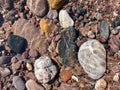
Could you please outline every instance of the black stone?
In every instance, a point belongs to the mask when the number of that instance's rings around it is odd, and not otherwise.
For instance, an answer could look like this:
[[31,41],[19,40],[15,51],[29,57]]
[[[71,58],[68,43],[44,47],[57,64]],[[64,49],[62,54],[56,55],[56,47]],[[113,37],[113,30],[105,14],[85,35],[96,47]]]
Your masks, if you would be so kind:
[[82,8],[82,6],[81,5],[77,5],[76,8],[76,13],[79,15],[84,16],[86,14],[86,10]]
[[62,61],[63,65],[67,66],[68,65],[73,65],[74,63],[74,61],[75,63],[77,59],[76,58],[77,47],[75,43],[75,41],[78,35],[78,32],[72,27],[67,28],[64,32],[61,33],[61,39],[58,47],[59,53],[60,56]]
[[22,37],[15,35],[11,35],[13,34],[9,35],[8,40],[8,44],[9,46],[14,52],[19,53],[23,53],[27,47],[27,43],[26,39],[25,39]]
[[112,23],[112,27],[114,28],[120,26],[120,19],[115,19]]
[[106,41],[108,39],[109,35],[109,27],[108,23],[104,20],[101,20],[98,25],[98,30],[100,31],[98,31],[101,37],[102,36]]

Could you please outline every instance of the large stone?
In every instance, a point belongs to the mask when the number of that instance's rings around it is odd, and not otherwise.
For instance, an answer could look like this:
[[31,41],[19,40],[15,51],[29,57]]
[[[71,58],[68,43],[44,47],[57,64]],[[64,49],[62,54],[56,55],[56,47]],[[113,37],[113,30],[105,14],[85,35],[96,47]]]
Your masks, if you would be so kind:
[[108,23],[104,20],[101,20],[99,23],[98,27],[99,33],[105,40],[107,40],[109,36],[109,27]]
[[89,76],[93,79],[98,79],[105,73],[106,69],[106,52],[103,45],[98,41],[93,39],[94,40],[89,40],[82,44],[80,48],[79,49],[78,55],[78,59],[80,63],[84,70],[88,75]]
[[24,19],[19,19],[19,20],[15,22],[13,26],[13,30],[15,35],[18,35],[26,39],[28,43],[28,47],[34,49],[38,50],[40,53],[41,54],[43,54],[47,52],[48,43],[47,42],[45,39],[45,37],[40,35],[40,31],[39,27],[37,27],[28,21]]
[[61,10],[59,13],[59,18],[60,24],[63,28],[67,28],[74,25],[74,22],[70,16],[67,12],[66,10]]
[[27,43],[26,39],[25,39],[22,37],[15,35],[11,35],[13,34],[9,35],[8,40],[8,44],[9,46],[14,52],[19,53],[23,53],[27,47]]
[[42,86],[35,82],[35,81],[31,79],[26,82],[26,86],[27,90],[45,90]]
[[49,5],[51,9],[58,9],[62,7],[65,3],[67,0],[48,0]]
[[27,0],[27,4],[30,10],[36,15],[42,17],[47,13],[48,7],[47,0]]
[[77,36],[77,31],[72,27],[70,27],[65,30],[65,31],[61,33],[61,38],[58,48],[60,57],[61,57],[62,62],[65,66],[69,65],[73,65],[76,61],[76,54],[77,46],[76,46],[74,41],[76,40]]
[[46,56],[41,56],[40,58],[36,60],[34,65],[35,69],[34,72],[35,70],[35,75],[37,79],[40,83],[46,83],[52,80],[53,80],[56,75],[58,71],[57,72],[57,67],[53,64],[50,58]]

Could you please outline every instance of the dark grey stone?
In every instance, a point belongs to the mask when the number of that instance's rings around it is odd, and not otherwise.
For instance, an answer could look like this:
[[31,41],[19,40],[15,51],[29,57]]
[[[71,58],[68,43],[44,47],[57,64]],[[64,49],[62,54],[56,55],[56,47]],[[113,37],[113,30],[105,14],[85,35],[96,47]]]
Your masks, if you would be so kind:
[[1,56],[0,59],[0,66],[4,64],[7,64],[11,62],[11,57],[9,56]]
[[72,27],[67,28],[64,32],[61,33],[61,39],[58,47],[59,51],[59,54],[62,60],[62,63],[66,66],[72,64],[70,65],[74,64],[75,61],[76,63],[76,56],[77,46],[76,46],[74,41],[76,40],[78,32],[77,34],[77,31]]
[[113,19],[112,26],[114,28],[118,26],[120,26],[120,19],[115,19],[114,21]]
[[98,31],[101,37],[102,36],[106,41],[108,39],[109,35],[109,27],[108,23],[104,20],[101,20],[98,25],[98,30],[100,31]]
[[22,37],[16,35],[12,35],[12,33],[8,38],[8,44],[9,46],[14,52],[19,53],[23,53],[27,47],[27,43],[26,39],[25,39]]

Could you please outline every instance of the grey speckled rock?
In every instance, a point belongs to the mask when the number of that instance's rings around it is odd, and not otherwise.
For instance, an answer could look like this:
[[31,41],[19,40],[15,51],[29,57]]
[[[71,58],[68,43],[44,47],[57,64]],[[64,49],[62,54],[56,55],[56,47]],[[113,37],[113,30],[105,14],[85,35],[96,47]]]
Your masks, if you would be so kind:
[[13,79],[13,83],[14,87],[18,90],[25,90],[25,84],[21,77],[17,76],[14,76]]
[[89,76],[93,79],[98,79],[103,75],[106,70],[106,52],[102,44],[98,41],[93,39],[94,40],[89,40],[82,44],[79,50],[78,54],[78,58],[80,63],[84,70],[88,75]]
[[36,15],[42,17],[47,13],[48,7],[47,0],[27,0],[27,4],[30,10]]
[[67,12],[66,10],[61,10],[59,13],[59,18],[60,24],[63,28],[67,28],[74,25],[74,22],[70,16]]
[[41,56],[40,58],[36,60],[34,65],[35,69],[34,72],[35,70],[35,75],[37,79],[40,83],[46,83],[52,80],[56,75],[58,71],[57,72],[57,67],[53,64],[50,58],[46,56]]
[[0,59],[0,65],[6,64],[11,62],[11,57],[9,56],[1,56]]
[[106,41],[108,39],[109,35],[109,27],[108,23],[104,20],[103,20],[99,22],[98,27],[99,33]]

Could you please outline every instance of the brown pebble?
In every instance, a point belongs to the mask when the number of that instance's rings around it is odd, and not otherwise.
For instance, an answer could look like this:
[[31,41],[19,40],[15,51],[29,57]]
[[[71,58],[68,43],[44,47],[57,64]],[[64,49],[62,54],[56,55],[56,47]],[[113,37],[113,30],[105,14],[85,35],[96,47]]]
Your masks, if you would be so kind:
[[39,54],[38,55],[38,51],[34,49],[30,49],[29,54],[29,56],[33,58],[37,58]]

